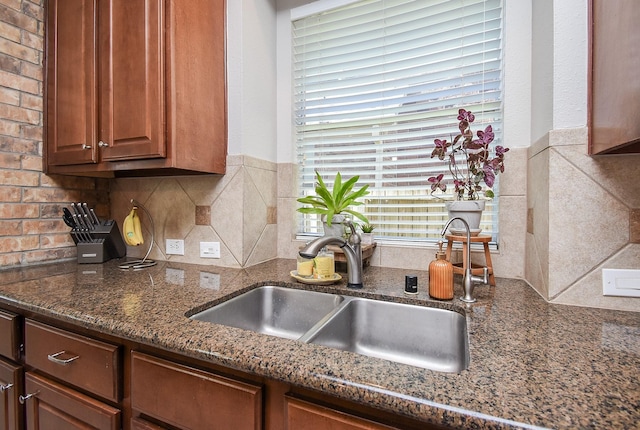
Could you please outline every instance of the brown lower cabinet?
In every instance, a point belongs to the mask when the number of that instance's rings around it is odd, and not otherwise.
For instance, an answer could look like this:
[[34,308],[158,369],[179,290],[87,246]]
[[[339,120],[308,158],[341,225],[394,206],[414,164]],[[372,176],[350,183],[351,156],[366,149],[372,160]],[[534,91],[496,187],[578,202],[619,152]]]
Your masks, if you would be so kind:
[[258,430],[262,428],[262,389],[260,385],[239,381],[136,352],[132,352],[131,389],[131,404],[133,410],[180,428],[190,429],[207,428],[234,429],[251,429]]
[[0,400],[0,430],[72,430],[76,429],[141,430],[199,430],[220,429],[242,430],[325,429],[338,430],[425,429],[433,427],[397,415],[297,387],[287,383],[249,374],[89,330],[56,320],[40,321],[38,315],[22,315],[0,311],[0,348],[14,357],[0,357]]
[[30,396],[25,401],[27,430],[49,430],[66,429],[71,430],[76,429],[117,430],[121,428],[120,410],[99,401],[65,386],[28,371],[25,376],[25,397]]
[[23,391],[22,387],[23,375],[22,367],[6,360],[0,359],[0,429],[5,430],[17,430],[22,429],[22,420],[23,408],[19,401],[19,396]]
[[362,430],[366,429],[375,430],[387,430],[395,428],[382,424],[331,408],[287,396],[286,401],[286,430],[308,430],[323,429],[346,430]]

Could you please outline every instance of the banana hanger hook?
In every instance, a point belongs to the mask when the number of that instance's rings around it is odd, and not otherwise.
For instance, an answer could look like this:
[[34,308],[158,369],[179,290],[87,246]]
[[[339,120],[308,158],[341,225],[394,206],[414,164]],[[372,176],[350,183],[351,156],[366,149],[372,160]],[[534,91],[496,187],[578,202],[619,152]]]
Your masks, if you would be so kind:
[[153,220],[150,214],[146,208],[139,202],[131,198],[131,203],[135,209],[139,208],[143,211],[149,220],[150,224],[151,239],[149,248],[146,253],[144,257],[140,260],[135,260],[127,261],[117,266],[121,269],[132,269],[137,270],[153,266],[157,264],[157,262],[147,258],[150,254],[154,244],[154,225]]

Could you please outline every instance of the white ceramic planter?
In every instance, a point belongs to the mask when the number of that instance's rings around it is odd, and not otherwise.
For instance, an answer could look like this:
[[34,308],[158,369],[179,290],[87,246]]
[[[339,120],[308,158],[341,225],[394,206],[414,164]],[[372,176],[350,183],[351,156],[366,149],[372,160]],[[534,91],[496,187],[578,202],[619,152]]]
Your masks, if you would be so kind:
[[346,218],[345,216],[340,214],[333,215],[331,227],[326,222],[325,216],[323,214],[323,222],[324,236],[332,236],[343,237],[345,232],[345,227],[343,222]]
[[[486,201],[484,200],[462,200],[458,201],[452,201],[446,202],[446,207],[450,218],[459,217],[464,219],[468,223],[470,230],[476,234],[479,234],[479,227],[483,210],[484,212]],[[464,224],[458,220],[454,220],[450,226],[450,230],[465,230]]]
[[370,245],[374,243],[374,240],[373,233],[360,233],[362,246],[363,245]]

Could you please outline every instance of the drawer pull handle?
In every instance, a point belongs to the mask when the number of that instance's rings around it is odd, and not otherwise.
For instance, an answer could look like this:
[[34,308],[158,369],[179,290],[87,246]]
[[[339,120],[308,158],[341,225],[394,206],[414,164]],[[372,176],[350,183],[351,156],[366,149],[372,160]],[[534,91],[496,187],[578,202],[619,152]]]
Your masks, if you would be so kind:
[[20,395],[18,399],[20,403],[20,404],[24,405],[26,401],[32,397],[37,396],[35,395],[39,394],[39,391],[36,391],[36,392],[25,395],[27,396]]
[[92,147],[91,145],[83,144],[82,145],[82,149],[84,150],[91,149]]
[[3,392],[13,387],[13,384],[9,383],[5,385],[0,385],[0,392]]
[[61,359],[57,357],[59,356],[66,353],[66,351],[60,351],[60,352],[53,354],[47,356],[48,360],[57,364],[66,365],[80,358],[80,356],[75,356],[65,359]]
[[99,141],[98,144],[99,147],[109,147],[109,144],[103,141]]

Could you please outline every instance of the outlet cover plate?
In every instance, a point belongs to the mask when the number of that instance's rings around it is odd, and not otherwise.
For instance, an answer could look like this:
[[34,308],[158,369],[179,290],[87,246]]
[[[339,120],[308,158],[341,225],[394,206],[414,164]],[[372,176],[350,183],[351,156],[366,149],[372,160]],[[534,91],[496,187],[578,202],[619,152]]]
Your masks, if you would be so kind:
[[176,239],[166,239],[166,254],[169,255],[184,255],[184,240]]
[[215,258],[220,259],[220,242],[200,242],[200,258]]
[[602,269],[603,289],[603,295],[608,296],[640,297],[640,270],[628,269]]

